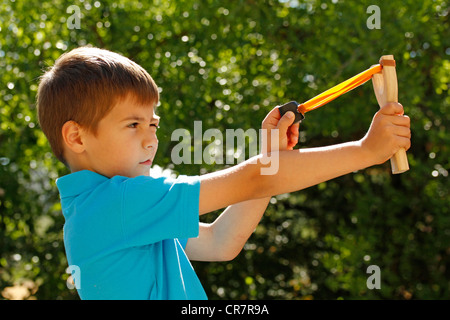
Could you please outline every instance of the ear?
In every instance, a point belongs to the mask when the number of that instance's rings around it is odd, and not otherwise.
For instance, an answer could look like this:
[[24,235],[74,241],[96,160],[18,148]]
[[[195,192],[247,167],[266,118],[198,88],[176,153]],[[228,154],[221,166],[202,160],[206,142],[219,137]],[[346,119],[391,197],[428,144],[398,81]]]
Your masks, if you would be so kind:
[[74,121],[67,121],[62,128],[62,136],[65,144],[67,148],[76,153],[81,153],[85,150],[85,146],[84,146],[82,137],[83,131],[79,124]]

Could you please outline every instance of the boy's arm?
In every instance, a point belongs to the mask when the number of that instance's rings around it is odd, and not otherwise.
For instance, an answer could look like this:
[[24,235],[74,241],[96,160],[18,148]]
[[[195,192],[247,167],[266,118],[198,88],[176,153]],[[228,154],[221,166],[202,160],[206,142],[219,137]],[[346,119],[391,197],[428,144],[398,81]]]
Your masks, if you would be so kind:
[[327,147],[286,151],[281,151],[277,154],[272,152],[273,161],[278,158],[278,170],[272,175],[262,175],[260,170],[271,166],[260,163],[263,156],[258,156],[230,168],[201,176],[199,212],[202,214],[222,208],[233,203],[300,190],[354,171],[385,162],[396,152],[401,148],[410,149],[410,122],[408,117],[403,115],[403,107],[397,103],[389,103],[376,113],[366,136],[362,140]]
[[237,256],[242,249],[244,245],[255,229],[266,209],[270,199],[270,197],[265,198],[245,201],[237,204],[228,206],[212,224],[200,223],[199,230],[199,236],[196,238],[189,238],[186,246],[185,251],[190,260],[203,261],[226,261],[231,260]]
[[[189,239],[185,250],[190,260],[205,261],[218,261],[231,260],[237,256],[255,229],[266,209],[271,197],[269,197],[253,200],[249,200],[228,206],[218,218],[211,224],[201,223],[198,237]],[[298,125],[292,125],[293,118],[286,114],[282,120],[277,107],[271,113],[274,117],[268,117],[263,121],[262,130],[268,130],[267,141],[262,142],[271,152],[274,148],[291,149],[297,144],[298,138]],[[270,134],[270,130],[275,128],[280,130],[279,143],[272,143]]]

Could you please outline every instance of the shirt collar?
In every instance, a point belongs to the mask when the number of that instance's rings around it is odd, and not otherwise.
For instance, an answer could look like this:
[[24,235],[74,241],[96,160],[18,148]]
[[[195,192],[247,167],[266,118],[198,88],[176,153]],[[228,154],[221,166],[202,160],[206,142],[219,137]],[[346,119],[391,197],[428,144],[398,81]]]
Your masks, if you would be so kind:
[[108,180],[109,178],[94,172],[87,170],[83,170],[81,171],[75,172],[59,178],[55,181],[60,193],[61,198],[70,197],[76,196],[97,186],[102,183]]

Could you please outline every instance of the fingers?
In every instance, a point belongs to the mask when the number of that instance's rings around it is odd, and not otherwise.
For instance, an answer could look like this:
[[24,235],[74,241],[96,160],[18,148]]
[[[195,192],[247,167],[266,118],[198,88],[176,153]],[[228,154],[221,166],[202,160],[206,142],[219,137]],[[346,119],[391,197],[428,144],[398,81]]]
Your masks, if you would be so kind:
[[278,123],[277,128],[281,130],[283,131],[281,132],[287,132],[288,129],[291,124],[292,126],[293,120],[294,122],[295,117],[294,113],[292,111],[288,111],[282,116]]
[[396,102],[388,102],[386,105],[380,108],[380,113],[387,115],[402,115],[404,114],[404,110],[402,105],[400,103]]
[[395,134],[401,137],[404,137],[410,139],[411,137],[411,131],[408,127],[400,126],[396,126],[395,129]]
[[408,126],[396,125],[395,128],[395,133],[399,142],[400,147],[405,148],[403,149],[407,150],[410,148],[411,144],[411,131],[409,127],[409,116],[408,119]]
[[411,142],[410,138],[401,138],[400,144],[400,148],[406,149],[404,150],[407,151],[411,146]]
[[285,134],[287,138],[287,144],[286,146],[288,150],[292,150],[298,142],[299,136],[299,123],[293,124],[295,117],[294,113],[290,111],[288,111],[280,120],[277,126],[277,129],[279,129],[281,134]]
[[299,123],[297,123],[289,127],[288,134],[288,146],[287,144],[288,149],[293,149],[297,144],[299,140]]
[[278,123],[276,128],[280,130],[282,132],[288,135],[288,136],[293,134],[295,132],[292,130],[297,129],[298,131],[299,125],[297,124],[293,124],[295,117],[294,113],[290,111],[287,112],[287,113],[282,116]]
[[405,137],[410,137],[411,134],[410,129],[410,118],[406,115],[404,115],[404,110],[402,104],[392,102],[387,104],[379,110],[379,115],[382,119],[388,123],[397,127],[398,132],[395,134]]
[[278,106],[276,106],[267,114],[262,123],[262,128],[265,129],[272,129],[276,127],[281,117],[280,113],[278,109]]
[[[407,150],[411,147],[411,142],[410,118],[404,114],[403,106],[399,103],[391,102],[380,108],[378,116],[381,124],[385,127],[386,133],[390,134],[390,137],[396,141],[392,144],[397,146],[397,148],[403,148]],[[387,136],[386,139],[390,139]]]

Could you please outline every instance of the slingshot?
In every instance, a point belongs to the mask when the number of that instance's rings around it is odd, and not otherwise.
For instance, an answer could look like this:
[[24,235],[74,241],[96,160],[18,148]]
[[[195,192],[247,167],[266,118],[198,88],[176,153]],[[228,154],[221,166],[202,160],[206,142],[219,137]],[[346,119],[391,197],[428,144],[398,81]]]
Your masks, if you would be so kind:
[[[331,88],[311,99],[301,104],[292,101],[279,107],[281,116],[288,111],[293,111],[295,115],[294,123],[298,122],[304,119],[304,114],[320,107],[335,99],[341,95],[359,86],[372,79],[372,81],[377,101],[380,107],[384,106],[387,102],[398,102],[398,89],[396,72],[395,67],[395,61],[393,55],[385,55],[380,58],[380,63]],[[409,170],[408,162],[405,149],[400,149],[391,159],[391,165],[392,173],[397,174]]]

